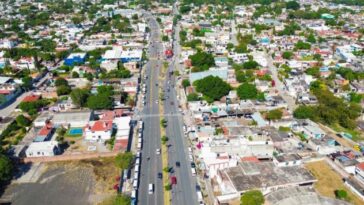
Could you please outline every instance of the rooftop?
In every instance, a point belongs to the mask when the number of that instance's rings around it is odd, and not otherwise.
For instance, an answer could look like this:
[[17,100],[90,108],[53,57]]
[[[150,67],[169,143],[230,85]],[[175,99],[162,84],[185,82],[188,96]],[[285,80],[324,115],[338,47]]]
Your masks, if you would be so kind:
[[254,162],[241,162],[235,167],[227,168],[222,171],[230,180],[235,188],[238,192],[242,192],[253,189],[257,189],[284,185],[289,184],[297,184],[310,183],[316,181],[309,171],[300,166],[290,167],[277,167],[271,162],[262,162],[258,163]]

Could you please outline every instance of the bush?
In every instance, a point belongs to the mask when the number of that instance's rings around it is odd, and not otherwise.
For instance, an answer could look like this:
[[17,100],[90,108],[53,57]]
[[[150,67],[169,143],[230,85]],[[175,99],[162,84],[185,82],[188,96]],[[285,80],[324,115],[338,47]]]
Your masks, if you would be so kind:
[[261,191],[256,190],[252,190],[244,193],[243,194],[241,197],[241,205],[260,205],[264,204],[265,199]]
[[336,198],[343,200],[346,200],[348,197],[348,195],[346,191],[344,190],[335,190],[335,194]]
[[164,186],[164,187],[166,191],[168,191],[172,189],[172,185],[169,183]]

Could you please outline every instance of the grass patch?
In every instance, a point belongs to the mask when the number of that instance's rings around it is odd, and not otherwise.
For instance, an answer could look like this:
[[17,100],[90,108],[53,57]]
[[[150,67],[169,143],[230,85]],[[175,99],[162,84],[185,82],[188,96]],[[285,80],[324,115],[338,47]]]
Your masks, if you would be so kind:
[[305,166],[315,177],[318,181],[314,184],[315,189],[322,195],[327,197],[334,198],[336,197],[335,192],[337,190],[345,190],[347,193],[347,201],[356,205],[359,205],[364,203],[361,199],[349,190],[344,184],[342,180],[340,175],[334,171],[332,169],[325,161],[316,161],[318,162],[307,163]]

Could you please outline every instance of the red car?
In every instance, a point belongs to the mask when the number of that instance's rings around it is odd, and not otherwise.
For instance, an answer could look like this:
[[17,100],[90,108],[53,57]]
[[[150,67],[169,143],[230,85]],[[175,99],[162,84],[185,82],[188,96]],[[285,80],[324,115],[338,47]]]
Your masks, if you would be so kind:
[[171,184],[173,185],[177,184],[177,178],[174,176],[172,176],[171,179]]

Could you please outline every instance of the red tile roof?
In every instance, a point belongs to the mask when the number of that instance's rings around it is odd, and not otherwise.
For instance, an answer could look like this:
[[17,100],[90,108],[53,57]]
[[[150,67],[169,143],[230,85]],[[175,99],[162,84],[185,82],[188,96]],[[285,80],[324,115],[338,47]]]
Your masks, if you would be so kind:
[[112,121],[96,121],[90,129],[92,132],[99,131],[108,131],[112,129]]
[[48,136],[51,131],[52,131],[52,124],[46,124],[38,133],[39,136]]
[[4,95],[9,94],[10,94],[11,91],[7,90],[0,90],[0,94],[6,94]]
[[357,167],[358,168],[363,171],[364,171],[364,162],[362,162],[356,165]]
[[23,102],[32,102],[36,101],[41,97],[38,95],[29,95],[25,97],[22,101]]
[[251,157],[242,157],[240,160],[243,162],[259,162],[258,158],[254,156],[249,156]]

